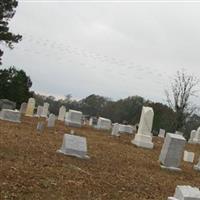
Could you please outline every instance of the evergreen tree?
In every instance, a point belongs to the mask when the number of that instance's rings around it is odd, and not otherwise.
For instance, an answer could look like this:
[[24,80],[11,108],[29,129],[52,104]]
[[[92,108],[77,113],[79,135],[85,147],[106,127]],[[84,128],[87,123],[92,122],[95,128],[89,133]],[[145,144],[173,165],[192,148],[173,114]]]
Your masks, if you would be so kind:
[[[22,38],[22,36],[20,35],[16,35],[9,31],[9,26],[8,28],[9,20],[14,16],[15,12],[15,8],[18,6],[18,2],[15,0],[1,0],[0,3],[0,43],[4,43],[5,44],[11,49],[13,48],[13,43],[18,43]],[[0,66],[1,64],[1,58],[3,54],[3,50],[1,48],[0,51]]]

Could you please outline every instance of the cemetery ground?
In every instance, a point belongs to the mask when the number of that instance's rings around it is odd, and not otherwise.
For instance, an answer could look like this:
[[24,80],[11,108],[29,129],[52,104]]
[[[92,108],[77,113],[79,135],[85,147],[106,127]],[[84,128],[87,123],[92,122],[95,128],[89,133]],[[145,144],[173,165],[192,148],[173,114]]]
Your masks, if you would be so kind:
[[[200,183],[200,173],[192,169],[194,164],[183,162],[181,163],[182,172],[171,172],[160,168],[158,159],[163,142],[163,139],[156,137],[152,138],[155,145],[153,150],[138,148],[131,144],[131,140],[133,136],[124,134],[118,138],[111,136],[110,133],[96,130],[88,127],[78,128],[73,128],[75,134],[87,137],[89,160],[83,160],[57,153],[56,152],[61,146],[64,133],[69,133],[72,128],[64,126],[63,122],[56,122],[55,128],[46,128],[41,135],[36,130],[38,118],[23,117],[22,123],[19,124],[0,120],[0,199],[22,199],[34,200],[38,199],[45,200],[58,199],[56,200],[73,199],[78,199],[83,200],[87,199],[102,200],[113,199],[144,200],[166,200],[168,196],[173,196],[175,189],[177,185],[189,185],[199,187]],[[200,145],[195,145],[187,144],[185,150],[196,152],[195,165],[200,154]]]

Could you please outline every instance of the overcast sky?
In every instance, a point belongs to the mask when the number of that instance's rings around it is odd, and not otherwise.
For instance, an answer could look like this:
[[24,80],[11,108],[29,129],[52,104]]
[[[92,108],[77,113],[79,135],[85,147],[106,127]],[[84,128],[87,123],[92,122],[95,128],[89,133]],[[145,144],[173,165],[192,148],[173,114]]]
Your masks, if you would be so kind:
[[[134,95],[139,95],[151,100],[164,102],[165,97],[164,90],[170,86],[170,82],[177,70],[184,68],[188,73],[193,74],[200,77],[200,3],[162,2],[163,3],[145,1],[141,3],[137,2],[80,2],[32,1],[29,0],[20,2],[15,16],[10,23],[11,30],[16,33],[23,34],[23,41],[16,45],[14,50],[5,49],[5,53],[3,59],[4,66],[14,65],[25,70],[31,78],[33,82],[32,89],[38,93],[52,95],[59,97],[69,94],[78,99],[94,93],[105,96],[110,97],[114,100]],[[200,105],[200,97],[193,99],[195,103]]]

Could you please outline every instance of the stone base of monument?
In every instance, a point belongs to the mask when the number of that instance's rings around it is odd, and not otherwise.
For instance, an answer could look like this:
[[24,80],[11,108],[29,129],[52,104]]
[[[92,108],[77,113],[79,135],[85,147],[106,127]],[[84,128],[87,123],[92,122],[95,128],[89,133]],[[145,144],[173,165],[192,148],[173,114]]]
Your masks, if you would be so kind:
[[75,135],[65,134],[63,138],[63,142],[61,148],[56,152],[71,156],[74,156],[83,159],[89,159],[89,156],[87,154],[87,142],[85,137],[77,136]]
[[2,109],[2,111],[0,113],[0,119],[3,120],[9,121],[11,122],[20,123],[21,121],[21,113],[17,111],[6,109]]
[[182,171],[182,169],[174,167],[170,167],[162,165],[159,166],[163,169],[164,169],[172,171]]
[[154,145],[152,142],[152,136],[149,136],[141,134],[139,134],[139,133],[135,135],[135,138],[130,142],[133,144],[139,147],[147,148],[149,149],[153,149]]
[[81,123],[67,120],[65,121],[65,125],[69,126],[74,127],[80,128],[81,127]]

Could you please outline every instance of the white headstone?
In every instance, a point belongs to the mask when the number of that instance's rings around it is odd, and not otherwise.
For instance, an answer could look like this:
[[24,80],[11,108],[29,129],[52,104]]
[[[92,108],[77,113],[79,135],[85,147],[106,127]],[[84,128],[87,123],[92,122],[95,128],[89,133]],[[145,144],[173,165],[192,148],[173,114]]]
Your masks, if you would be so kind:
[[41,114],[42,117],[47,117],[48,115],[49,109],[48,111],[49,107],[49,103],[45,102],[43,106],[42,116]]
[[176,130],[175,134],[183,136],[183,132],[177,131]]
[[159,132],[158,136],[162,138],[166,137],[165,136],[165,130],[164,129],[160,129]]
[[111,135],[115,136],[119,136],[120,135],[119,132],[119,124],[117,123],[115,123],[112,128],[112,132]]
[[65,119],[65,124],[69,126],[76,127],[81,127],[82,123],[82,112],[73,110],[68,110],[70,111],[66,112]]
[[56,116],[54,114],[50,114],[48,120],[47,127],[49,127],[50,128],[55,126],[55,124]]
[[64,134],[63,143],[60,150],[57,151],[59,152],[68,155],[74,156],[80,158],[90,158],[87,155],[87,142],[85,137],[82,137],[68,134]]
[[35,99],[33,98],[29,98],[26,111],[26,116],[33,116],[35,107]]
[[134,127],[130,125],[119,124],[119,132],[122,133],[127,133],[132,134],[134,129]]
[[199,127],[196,132],[194,139],[193,137],[193,142],[196,144],[200,144],[200,127]]
[[186,141],[184,137],[180,135],[177,134],[167,133],[162,148],[160,155],[159,160],[161,163],[162,164],[161,167],[173,170],[180,170],[179,166],[182,159],[182,157]]
[[39,117],[41,116],[43,111],[43,107],[42,106],[38,106],[37,109],[37,111],[36,116]]
[[174,197],[168,197],[168,200],[200,200],[200,190],[198,188],[189,186],[177,186],[175,192]]
[[0,113],[0,119],[13,122],[17,122],[19,123],[21,119],[21,113],[18,111],[11,110],[7,109],[2,109],[2,111]]
[[58,120],[63,121],[64,121],[66,112],[66,110],[65,106],[61,106],[59,110]]
[[200,171],[200,157],[199,160],[197,164],[197,165],[194,166],[194,169],[198,171]]
[[96,128],[99,129],[106,130],[110,130],[112,126],[112,123],[110,119],[106,119],[106,118],[99,117],[98,119]]
[[194,139],[196,135],[196,130],[192,130],[190,136],[189,141],[188,139],[188,143],[192,143],[190,144],[194,143]]
[[132,140],[132,143],[137,146],[147,148],[152,149],[154,145],[153,146],[152,139],[152,133],[151,133],[153,121],[154,115],[153,109],[150,107],[143,107],[142,112],[140,119],[138,132],[135,136],[134,140]]
[[23,102],[20,107],[20,111],[18,112],[25,114],[26,112],[27,107],[27,103],[25,102]]
[[194,152],[189,152],[185,150],[184,153],[184,155],[183,159],[185,162],[189,162],[193,163],[195,155]]

